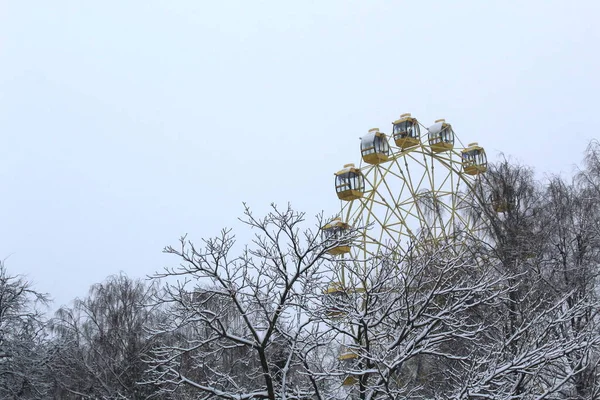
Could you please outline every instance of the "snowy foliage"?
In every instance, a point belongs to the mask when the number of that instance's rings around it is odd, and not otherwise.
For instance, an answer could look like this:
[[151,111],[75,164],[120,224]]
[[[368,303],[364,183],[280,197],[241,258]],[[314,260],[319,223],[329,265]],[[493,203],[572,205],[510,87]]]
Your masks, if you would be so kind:
[[4,263],[0,262],[0,398],[7,399],[43,399],[49,396],[51,382],[47,373],[47,365],[50,354],[46,345],[42,308],[47,302],[47,296],[33,290],[24,277],[11,275],[7,272]]
[[145,328],[151,326],[157,316],[148,305],[155,292],[155,286],[147,285],[142,281],[130,279],[124,275],[110,277],[104,282],[91,287],[88,298],[75,300],[73,308],[64,307],[57,311],[55,317],[50,324],[54,338],[53,344],[56,350],[52,362],[52,367],[56,380],[55,395],[63,399],[97,398],[102,399],[143,399],[151,394],[150,388],[139,385],[146,367],[143,359],[152,342],[148,340]]

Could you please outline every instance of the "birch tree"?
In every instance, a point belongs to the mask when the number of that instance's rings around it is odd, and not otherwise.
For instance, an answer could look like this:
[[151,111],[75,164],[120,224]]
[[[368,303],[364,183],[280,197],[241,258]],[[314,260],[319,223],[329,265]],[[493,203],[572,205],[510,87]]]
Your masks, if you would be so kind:
[[55,336],[53,344],[57,351],[52,364],[57,396],[64,399],[142,399],[151,394],[152,388],[141,386],[145,364],[143,358],[151,344],[147,339],[145,329],[151,326],[156,315],[150,308],[150,300],[156,289],[154,285],[146,285],[143,281],[131,279],[122,274],[107,278],[105,282],[93,285],[87,298],[75,300],[73,308],[63,307],[57,311],[52,323],[52,330]]

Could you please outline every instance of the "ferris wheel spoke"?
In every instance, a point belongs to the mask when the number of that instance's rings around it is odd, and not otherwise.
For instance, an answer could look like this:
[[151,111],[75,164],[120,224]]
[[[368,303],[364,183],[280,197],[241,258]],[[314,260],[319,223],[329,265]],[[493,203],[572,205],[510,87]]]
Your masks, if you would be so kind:
[[[404,158],[406,174],[408,177],[408,182],[409,196],[413,199],[412,203],[417,212],[418,216],[422,221],[426,221],[426,216],[422,209],[421,205],[419,201],[419,193],[420,189],[426,175],[421,175],[419,182],[415,188],[408,164],[407,158]],[[408,154],[409,158],[418,162],[412,155],[413,154]]]
[[[369,217],[372,217],[373,219],[378,225],[381,230],[381,232],[385,231],[390,237],[394,237],[394,231],[388,228],[388,226],[383,222],[381,220],[373,211],[372,203],[371,202],[370,207],[365,207],[365,208],[368,213]],[[381,203],[384,204],[385,206],[385,203]],[[367,219],[370,220],[370,218]]]
[[[385,207],[399,218],[403,217],[395,211],[396,205],[394,204],[390,204],[387,200],[385,196],[381,194],[378,190],[382,182],[387,188],[387,189],[391,195],[391,191],[384,180],[377,182],[370,182],[367,177],[366,179],[371,185],[374,189],[370,194],[366,200],[380,205]],[[379,198],[375,198],[376,195]]]

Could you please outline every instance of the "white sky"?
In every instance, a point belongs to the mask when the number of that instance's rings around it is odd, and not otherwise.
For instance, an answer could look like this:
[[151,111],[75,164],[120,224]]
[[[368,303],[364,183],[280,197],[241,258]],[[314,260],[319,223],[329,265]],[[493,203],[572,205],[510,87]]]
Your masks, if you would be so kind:
[[[10,272],[27,274],[39,290],[51,293],[58,306],[86,293],[90,285],[122,270],[132,277],[141,277],[178,261],[160,253],[164,245],[173,244],[186,232],[194,239],[214,235],[224,226],[236,227],[245,200],[261,215],[271,202],[288,203],[312,216],[322,210],[333,215],[339,207],[333,188],[333,173],[347,162],[359,162],[359,137],[374,126],[389,134],[392,120],[409,111],[426,125],[444,116],[464,143],[479,141],[493,161],[501,151],[535,167],[539,173],[570,173],[595,131],[600,89],[599,1],[412,1],[291,1],[44,1],[0,0],[0,258],[5,258]],[[248,236],[240,229],[241,241]]]

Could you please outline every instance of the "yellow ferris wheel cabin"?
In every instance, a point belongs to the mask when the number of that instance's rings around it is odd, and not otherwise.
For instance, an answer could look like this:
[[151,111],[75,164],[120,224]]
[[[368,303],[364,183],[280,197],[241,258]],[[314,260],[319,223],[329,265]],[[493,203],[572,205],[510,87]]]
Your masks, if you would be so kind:
[[515,208],[516,204],[510,190],[505,190],[501,194],[499,190],[495,190],[490,194],[489,201],[493,210],[497,213],[505,213]]
[[416,146],[420,144],[420,130],[418,121],[414,118],[412,118],[410,113],[401,114],[400,119],[393,122],[393,135],[396,145],[403,150]]
[[340,361],[344,361],[353,360],[358,358],[358,354],[357,350],[348,346],[344,345],[343,345],[341,349],[340,356],[339,354],[338,358]]
[[339,199],[345,201],[352,201],[361,198],[364,192],[364,178],[359,168],[356,168],[354,164],[346,164],[343,169],[335,173],[335,182],[336,192]]
[[454,132],[450,124],[446,123],[444,119],[439,119],[435,121],[435,124],[428,128],[428,139],[431,150],[435,153],[443,152],[452,150],[454,145],[454,141],[455,137]]
[[343,380],[342,385],[345,386],[351,386],[356,384],[359,382],[358,378],[353,375],[349,375]]
[[468,147],[462,150],[462,161],[463,169],[466,174],[472,175],[476,175],[487,171],[487,159],[486,154],[484,148],[479,146],[478,143],[474,142],[469,144]]
[[347,313],[343,306],[344,299],[347,297],[347,292],[344,286],[341,282],[331,282],[328,288],[324,292],[325,295],[327,295],[326,308],[326,315],[330,318],[339,318],[345,316]]
[[350,252],[351,248],[349,241],[342,241],[344,234],[350,229],[350,225],[346,223],[342,222],[340,218],[336,218],[322,228],[323,235],[322,236],[324,242],[336,242],[336,246],[327,251],[328,254],[333,255],[340,255],[345,254]]
[[389,160],[390,147],[385,134],[380,132],[378,128],[374,128],[369,130],[367,135],[361,137],[361,153],[364,162],[371,164],[378,164]]

